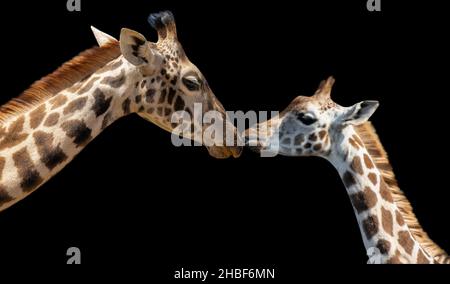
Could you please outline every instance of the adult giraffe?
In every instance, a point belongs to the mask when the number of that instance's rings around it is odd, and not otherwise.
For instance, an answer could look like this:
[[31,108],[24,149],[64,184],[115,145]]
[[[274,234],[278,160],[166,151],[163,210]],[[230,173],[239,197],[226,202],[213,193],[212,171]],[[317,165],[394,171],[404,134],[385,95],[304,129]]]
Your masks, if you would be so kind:
[[[57,173],[66,165],[93,139],[104,129],[119,118],[132,113],[136,113],[166,130],[171,131],[176,126],[171,121],[172,114],[177,111],[183,111],[194,114],[194,104],[198,103],[202,105],[201,112],[217,111],[220,115],[226,131],[236,132],[234,127],[227,121],[225,111],[210,89],[204,77],[194,64],[190,62],[177,38],[175,19],[169,11],[150,15],[149,22],[158,31],[158,43],[148,42],[144,36],[132,30],[122,29],[119,42],[93,28],[100,47],[87,50],[68,62],[51,74],[35,83],[19,97],[15,98],[0,108],[0,212],[28,195]],[[208,152],[216,158],[239,157],[242,147],[213,144],[208,140]],[[191,119],[193,131],[204,132],[210,125]]]

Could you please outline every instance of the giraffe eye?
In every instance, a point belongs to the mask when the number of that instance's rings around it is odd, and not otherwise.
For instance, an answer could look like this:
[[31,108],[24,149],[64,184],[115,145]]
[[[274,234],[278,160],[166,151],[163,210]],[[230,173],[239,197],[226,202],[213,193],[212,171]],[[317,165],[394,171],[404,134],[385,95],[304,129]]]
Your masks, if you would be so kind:
[[200,88],[201,84],[199,80],[195,77],[193,76],[190,76],[182,78],[182,81],[183,83],[189,91],[198,91]]
[[298,120],[302,122],[302,123],[306,125],[310,125],[316,122],[317,120],[314,116],[308,113],[299,113],[296,115]]

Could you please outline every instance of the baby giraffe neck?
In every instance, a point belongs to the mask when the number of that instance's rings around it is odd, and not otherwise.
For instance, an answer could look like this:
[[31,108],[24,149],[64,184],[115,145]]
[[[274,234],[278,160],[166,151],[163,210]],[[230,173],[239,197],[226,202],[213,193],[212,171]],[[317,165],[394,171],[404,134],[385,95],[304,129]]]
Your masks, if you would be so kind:
[[131,112],[136,111],[137,105],[135,101],[137,83],[140,78],[135,74],[133,69],[128,67],[126,61],[119,57],[87,78],[60,92],[46,100],[24,113],[12,118],[2,128],[4,133],[0,137],[0,160],[0,211],[10,206],[25,197],[56,174],[67,164],[94,138],[107,126],[119,118]]
[[342,179],[351,200],[362,236],[365,248],[369,255],[375,252],[381,253],[374,256],[374,260],[378,259],[379,263],[431,263],[432,259],[414,238],[406,224],[384,180],[360,138],[351,126],[344,129],[344,134],[335,150],[330,156],[330,161],[338,171]]

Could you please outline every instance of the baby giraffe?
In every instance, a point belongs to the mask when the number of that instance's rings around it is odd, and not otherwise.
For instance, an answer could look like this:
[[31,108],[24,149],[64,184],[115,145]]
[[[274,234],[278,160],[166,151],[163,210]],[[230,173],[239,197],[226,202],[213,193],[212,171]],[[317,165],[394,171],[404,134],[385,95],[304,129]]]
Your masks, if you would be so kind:
[[450,257],[430,239],[420,226],[412,211],[412,207],[398,187],[386,154],[371,124],[366,122],[378,107],[378,101],[364,101],[349,107],[342,107],[331,100],[330,95],[334,79],[330,77],[322,82],[315,94],[310,97],[299,96],[278,116],[247,130],[246,137],[248,145],[255,147],[259,151],[266,151],[289,156],[317,156],[325,158],[334,165],[342,179],[354,209],[365,247],[368,252],[376,252],[377,263],[418,263],[422,264],[433,263],[450,263]]

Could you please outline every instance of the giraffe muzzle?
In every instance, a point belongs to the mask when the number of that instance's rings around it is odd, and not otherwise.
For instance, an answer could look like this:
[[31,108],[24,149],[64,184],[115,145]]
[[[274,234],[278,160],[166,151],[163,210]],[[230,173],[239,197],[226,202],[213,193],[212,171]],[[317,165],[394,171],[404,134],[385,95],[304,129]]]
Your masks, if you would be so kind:
[[241,146],[206,146],[207,149],[210,155],[215,158],[220,159],[225,159],[230,157],[239,158],[243,150],[243,147]]

